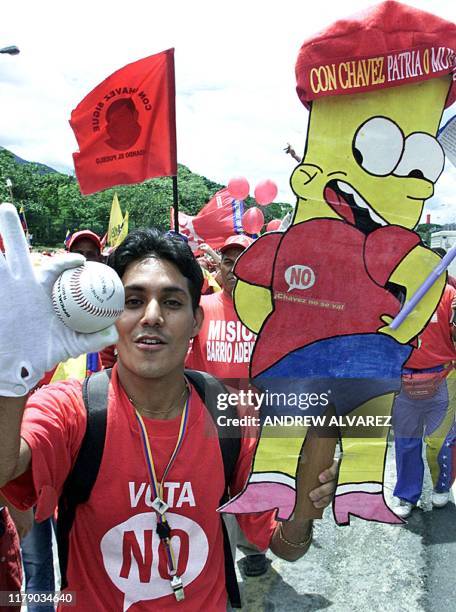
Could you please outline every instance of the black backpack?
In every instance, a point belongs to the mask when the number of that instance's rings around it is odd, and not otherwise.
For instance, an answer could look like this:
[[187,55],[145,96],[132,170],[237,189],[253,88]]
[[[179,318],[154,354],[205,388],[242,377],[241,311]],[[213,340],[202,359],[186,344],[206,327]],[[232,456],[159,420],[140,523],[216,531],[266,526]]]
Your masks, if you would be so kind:
[[[104,448],[107,424],[107,401],[111,370],[103,370],[84,379],[82,390],[84,402],[87,412],[87,428],[74,466],[64,484],[58,507],[57,538],[62,589],[67,587],[66,573],[68,564],[69,536],[74,520],[77,506],[88,500],[98,475]],[[240,427],[230,426],[221,428],[217,423],[217,394],[226,393],[226,389],[221,382],[209,374],[193,370],[185,370],[185,374],[193,385],[206,406],[217,428],[224,468],[225,482],[224,493],[219,505],[229,500],[229,487],[240,451]],[[232,608],[241,608],[240,595],[229,539],[224,522],[221,517],[225,564],[226,589]],[[238,416],[235,407],[229,406],[223,413],[230,419]]]

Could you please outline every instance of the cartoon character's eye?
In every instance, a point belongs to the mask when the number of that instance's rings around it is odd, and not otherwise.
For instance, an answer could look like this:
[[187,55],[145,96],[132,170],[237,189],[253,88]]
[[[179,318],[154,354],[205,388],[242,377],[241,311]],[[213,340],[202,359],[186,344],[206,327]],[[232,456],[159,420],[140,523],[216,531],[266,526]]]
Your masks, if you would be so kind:
[[402,176],[408,176],[416,178],[426,179],[435,183],[443,170],[444,164],[444,152],[439,142],[433,137],[425,133],[412,133],[406,138],[404,151],[401,159],[394,172],[395,175]]
[[392,173],[398,163],[402,153],[404,145],[404,137],[402,132],[398,126],[392,121],[384,117],[373,117],[360,126],[355,135],[353,142],[353,154],[358,164],[369,173],[379,176],[385,176]]

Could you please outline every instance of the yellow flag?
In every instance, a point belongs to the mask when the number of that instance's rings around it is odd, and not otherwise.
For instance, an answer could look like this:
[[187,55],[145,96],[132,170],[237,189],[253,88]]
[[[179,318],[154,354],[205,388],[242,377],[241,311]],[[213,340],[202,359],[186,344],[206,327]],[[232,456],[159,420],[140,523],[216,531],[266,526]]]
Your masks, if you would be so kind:
[[130,212],[126,211],[119,234],[117,241],[115,245],[116,247],[120,245],[127,235],[128,233],[129,213]]
[[65,380],[69,378],[75,378],[79,380],[84,379],[87,374],[87,355],[83,354],[77,358],[71,358],[64,362],[59,363],[52,376],[51,382],[55,382],[61,380]]
[[117,246],[120,233],[122,229],[123,217],[118,198],[117,193],[115,193],[113,197],[109,221],[107,242],[108,246],[113,247]]

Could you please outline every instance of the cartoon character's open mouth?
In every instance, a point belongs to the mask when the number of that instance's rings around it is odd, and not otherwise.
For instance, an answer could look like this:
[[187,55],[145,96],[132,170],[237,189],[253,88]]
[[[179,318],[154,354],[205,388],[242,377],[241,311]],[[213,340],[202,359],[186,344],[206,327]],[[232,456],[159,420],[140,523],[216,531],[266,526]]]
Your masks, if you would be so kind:
[[332,180],[326,185],[324,193],[325,200],[333,209],[336,213],[363,232],[367,234],[382,226],[386,226],[387,222],[378,215],[356,190],[352,186],[345,182],[338,180]]

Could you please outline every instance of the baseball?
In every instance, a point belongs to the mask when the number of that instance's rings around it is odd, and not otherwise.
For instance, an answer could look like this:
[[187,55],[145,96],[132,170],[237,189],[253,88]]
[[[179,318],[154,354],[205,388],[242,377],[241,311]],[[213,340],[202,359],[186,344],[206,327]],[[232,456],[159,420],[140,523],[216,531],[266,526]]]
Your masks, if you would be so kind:
[[93,333],[101,330],[113,324],[123,311],[125,298],[123,285],[117,273],[111,268],[101,263],[86,261],[84,265],[64,271],[55,282],[52,293],[52,299],[54,310],[61,321],[72,330],[83,333]]

